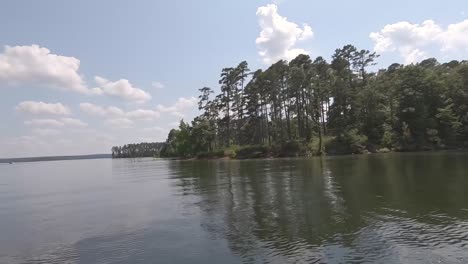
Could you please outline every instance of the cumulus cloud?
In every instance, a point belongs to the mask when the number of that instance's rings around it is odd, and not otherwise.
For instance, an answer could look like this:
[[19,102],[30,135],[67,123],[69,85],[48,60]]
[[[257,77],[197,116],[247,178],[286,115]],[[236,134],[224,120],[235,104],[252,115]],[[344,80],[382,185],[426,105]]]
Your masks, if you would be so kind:
[[113,82],[98,76],[94,77],[98,87],[90,89],[79,71],[80,65],[80,60],[74,57],[68,57],[52,53],[49,49],[34,44],[29,46],[5,46],[3,53],[0,53],[0,86],[28,86],[52,88],[67,91],[72,91],[84,94],[105,95],[116,96],[131,101],[144,102],[151,99],[151,95],[143,90],[135,87],[127,80],[123,79]]
[[160,117],[160,113],[156,111],[151,110],[137,109],[138,110],[131,111],[126,113],[126,116],[131,119],[146,120],[154,120],[159,118]]
[[108,107],[104,107],[89,103],[80,103],[80,110],[90,115],[102,117],[117,117],[125,115],[124,111],[117,107],[113,106]]
[[153,81],[152,83],[152,87],[153,87],[157,89],[161,89],[165,87],[166,86],[162,83],[157,81]]
[[30,120],[24,121],[24,124],[30,126],[37,126],[54,127],[63,127],[64,125],[64,123],[59,121],[55,119],[32,119],[34,120]]
[[404,59],[406,63],[412,63],[417,62],[430,56],[430,51],[434,49],[446,56],[447,55],[459,55],[468,54],[468,19],[458,23],[452,24],[445,28],[431,20],[427,20],[420,24],[414,24],[404,21],[387,25],[378,32],[374,32],[370,33],[370,37],[375,44],[374,49],[377,53],[392,52],[398,52]]
[[67,107],[60,103],[45,103],[41,101],[40,102],[32,101],[23,101],[16,106],[16,110],[20,112],[37,115],[69,115],[72,113],[71,112],[68,107]]
[[195,108],[196,105],[197,107],[198,99],[194,97],[187,97],[189,98],[180,97],[173,105],[169,106],[165,106],[160,104],[156,106],[156,109],[161,112],[168,113],[178,117],[184,117],[184,112],[191,109]]
[[175,121],[177,122],[173,122],[169,123],[169,127],[176,128],[178,128],[180,124],[180,121]]
[[468,53],[468,19],[458,23],[450,24],[445,31],[442,37],[442,51],[451,52],[455,52],[459,50],[465,52],[465,54]]
[[[41,128],[31,130],[31,134],[8,137],[2,137],[0,134],[0,157],[14,157],[37,156],[62,155],[75,155],[95,153],[107,153],[112,146],[132,142],[132,138],[138,138],[135,136],[130,136],[122,139],[122,136],[115,137],[115,131],[112,132],[112,136],[97,130],[88,128],[81,129],[65,130],[61,131],[56,129],[39,127]],[[122,140],[117,142],[116,140]]]
[[24,121],[24,124],[29,126],[40,127],[52,127],[59,128],[67,126],[68,127],[86,127],[89,125],[88,124],[78,119],[70,118],[62,118],[60,119],[35,119]]
[[49,87],[61,90],[69,90],[81,93],[88,93],[91,91],[86,88],[85,82],[79,72],[80,62],[77,58],[58,55],[51,53],[49,49],[35,45],[29,46],[6,46],[3,53],[0,53],[0,84],[11,85],[36,85],[45,87]]
[[133,121],[129,119],[125,118],[115,118],[113,119],[109,119],[105,121],[105,124],[113,127],[120,128],[131,128],[133,125]]
[[63,118],[59,119],[45,119],[47,118],[39,119],[35,119],[24,121],[24,124],[30,126],[37,126],[56,127],[62,127],[66,126],[75,127],[85,127],[89,125],[78,119],[66,117]]
[[313,32],[311,27],[307,24],[303,24],[302,29],[298,24],[288,21],[287,18],[278,14],[278,7],[274,4],[269,4],[265,6],[259,7],[256,14],[258,18],[261,29],[260,35],[256,40],[256,44],[259,50],[259,54],[263,59],[264,63],[269,64],[273,63],[281,59],[291,60],[300,54],[309,54],[306,50],[295,47],[298,41],[302,41],[313,37]]
[[155,127],[144,128],[143,131],[146,132],[150,132],[163,133],[167,133],[168,131],[167,129],[157,126],[153,126]]
[[61,134],[61,131],[56,129],[42,128],[38,128],[33,130],[33,133],[39,136],[45,137],[50,136],[56,136]]
[[151,99],[151,95],[143,90],[135,87],[126,79],[121,79],[117,81],[113,82],[106,79],[102,77],[96,76],[95,79],[96,82],[99,87],[93,89],[94,93],[99,94],[105,94],[118,97],[130,101],[144,102]]
[[102,142],[107,142],[109,143],[116,140],[118,137],[117,138],[115,134],[109,134],[105,132],[92,128],[87,128],[83,129],[70,131],[71,132],[71,136],[79,138],[85,140],[93,141],[93,143]]
[[80,109],[84,112],[90,115],[97,116],[110,119],[115,118],[124,118],[134,120],[147,120],[145,121],[155,120],[159,118],[161,114],[157,111],[144,109],[139,109],[131,111],[126,112],[119,108],[114,106],[105,107],[88,103],[80,103]]
[[282,3],[286,0],[272,0],[272,4],[273,3],[277,5],[283,4]]
[[156,106],[156,109],[138,109],[129,111],[125,111],[115,106],[102,106],[89,103],[81,103],[80,106],[81,111],[87,114],[105,119],[105,124],[115,127],[125,128],[130,127],[137,121],[154,121],[160,119],[162,113],[166,113],[179,118],[183,118],[192,111],[197,109],[198,98],[192,97],[180,97],[173,105],[167,106],[161,104]]
[[161,142],[165,141],[169,130],[165,128],[157,126],[152,127],[144,128],[140,131],[142,131],[141,137],[138,139],[142,142]]
[[72,127],[76,127],[80,128],[87,127],[88,125],[88,124],[78,119],[72,118],[63,118],[59,121],[61,122],[66,126]]

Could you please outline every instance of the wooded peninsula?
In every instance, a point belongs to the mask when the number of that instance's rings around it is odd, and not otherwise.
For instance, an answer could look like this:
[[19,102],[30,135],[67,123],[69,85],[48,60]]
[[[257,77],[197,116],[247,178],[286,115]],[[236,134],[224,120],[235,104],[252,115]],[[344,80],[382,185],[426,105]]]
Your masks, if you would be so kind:
[[[405,65],[394,63],[387,68],[373,72],[368,68],[375,68],[378,55],[367,50],[360,50],[350,44],[335,51],[330,62],[319,56],[313,60],[307,55],[300,55],[289,62],[280,60],[265,70],[251,71],[245,61],[236,66],[222,69],[219,82],[220,90],[217,95],[211,87],[200,88],[199,109],[202,113],[189,123],[182,120],[178,129],[170,130],[166,142],[144,153],[153,156],[191,158],[220,158],[224,157],[241,158],[303,156],[331,154],[357,154],[369,152],[412,151],[460,148],[468,147],[468,60],[439,63],[434,57],[415,64]],[[124,156],[142,156],[137,143],[133,152]],[[113,147],[114,157],[119,157],[118,147]]]

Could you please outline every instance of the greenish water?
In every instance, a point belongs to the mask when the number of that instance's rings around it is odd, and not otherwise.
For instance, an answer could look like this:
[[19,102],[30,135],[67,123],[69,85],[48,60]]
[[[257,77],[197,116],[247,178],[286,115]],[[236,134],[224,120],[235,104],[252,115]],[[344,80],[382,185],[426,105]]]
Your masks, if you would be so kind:
[[444,153],[419,153],[332,157],[306,159],[183,161],[143,159],[133,160],[88,160],[43,162],[0,165],[0,263],[457,263],[468,263],[468,153],[448,152]]

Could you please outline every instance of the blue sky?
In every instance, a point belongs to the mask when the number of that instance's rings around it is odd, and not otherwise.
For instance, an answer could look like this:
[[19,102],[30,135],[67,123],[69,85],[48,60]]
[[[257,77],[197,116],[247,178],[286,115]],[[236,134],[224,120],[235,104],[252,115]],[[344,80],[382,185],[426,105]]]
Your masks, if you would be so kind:
[[468,59],[468,6],[464,0],[442,1],[336,1],[287,0],[273,1],[224,1],[216,0],[194,1],[120,1],[55,1],[43,0],[39,1],[3,1],[0,12],[0,112],[4,121],[0,125],[0,157],[102,153],[107,153],[112,145],[144,141],[164,141],[167,133],[182,118],[189,121],[196,113],[197,89],[208,85],[216,90],[220,71],[223,67],[234,66],[242,60],[247,60],[251,69],[261,68],[280,58],[289,59],[299,52],[329,58],[335,49],[349,43],[361,48],[378,51],[382,55],[378,62],[381,68],[392,62],[411,63],[429,57],[435,57],[442,61],[453,59]]

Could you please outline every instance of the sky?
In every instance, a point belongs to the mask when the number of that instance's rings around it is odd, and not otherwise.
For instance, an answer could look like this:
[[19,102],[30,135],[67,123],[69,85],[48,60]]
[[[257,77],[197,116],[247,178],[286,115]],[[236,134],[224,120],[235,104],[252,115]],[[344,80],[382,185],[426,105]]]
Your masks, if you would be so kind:
[[384,68],[394,62],[410,64],[432,56],[442,61],[468,59],[468,5],[465,0],[432,1],[428,0],[402,0],[386,1],[372,0],[350,1],[278,0],[274,1],[254,0],[225,1],[221,0],[176,0],[166,1],[150,0],[128,1],[119,0],[35,1],[18,0],[14,1],[2,1],[0,11],[0,114],[0,158],[15,157],[109,153],[112,146],[130,143],[164,141],[169,130],[178,126],[180,120],[190,121],[197,113],[198,89],[207,86],[219,91],[218,79],[222,68],[234,66],[246,59],[251,70],[263,68],[280,59],[290,59],[302,52],[313,57],[322,56],[329,60],[334,50],[348,44],[379,53],[378,67]]

